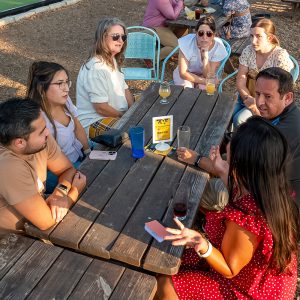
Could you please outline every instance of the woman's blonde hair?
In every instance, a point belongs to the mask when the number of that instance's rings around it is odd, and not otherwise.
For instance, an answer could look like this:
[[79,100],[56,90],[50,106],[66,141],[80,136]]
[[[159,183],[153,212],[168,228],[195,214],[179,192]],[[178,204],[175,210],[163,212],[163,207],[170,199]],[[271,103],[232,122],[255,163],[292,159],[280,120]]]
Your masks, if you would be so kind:
[[276,35],[276,29],[274,24],[271,20],[266,18],[261,18],[263,19],[258,19],[258,20],[252,23],[251,28],[259,27],[264,29],[265,32],[268,37],[272,37],[271,38],[270,42],[275,45],[279,46],[280,44],[279,40]]
[[[126,26],[122,21],[117,18],[105,18],[99,22],[95,34],[95,39],[89,56],[89,60],[94,57],[99,57],[102,61],[108,65],[114,70],[115,66],[111,54],[106,45],[105,39],[110,28],[116,25],[118,25],[122,27],[124,31],[124,34],[127,34]],[[124,53],[127,45],[127,41],[125,41],[121,50],[120,53],[116,54],[115,57],[118,67],[123,63],[124,59]]]

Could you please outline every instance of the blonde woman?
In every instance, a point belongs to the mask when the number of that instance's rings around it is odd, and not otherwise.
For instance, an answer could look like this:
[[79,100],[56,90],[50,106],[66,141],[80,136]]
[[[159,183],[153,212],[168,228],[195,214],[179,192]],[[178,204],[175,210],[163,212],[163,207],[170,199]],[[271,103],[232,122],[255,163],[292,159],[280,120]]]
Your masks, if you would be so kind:
[[239,67],[237,77],[237,89],[239,94],[238,103],[237,103],[233,113],[233,123],[235,128],[242,123],[253,114],[258,115],[260,114],[255,104],[255,93],[254,89],[255,85],[255,78],[259,71],[263,70],[270,67],[279,67],[289,72],[293,69],[293,62],[290,60],[288,52],[284,49],[280,47],[279,41],[276,35],[275,27],[272,21],[268,19],[260,19],[251,25],[251,44],[244,49],[239,60]]
[[95,35],[95,40],[89,58],[81,67],[77,80],[77,89],[76,93],[77,97],[78,117],[89,137],[92,138],[111,127],[128,109],[133,103],[133,98],[124,79],[124,75],[120,72],[119,67],[124,59],[124,52],[126,48],[126,38],[127,40],[126,28],[123,22],[116,18],[107,18],[99,22]]

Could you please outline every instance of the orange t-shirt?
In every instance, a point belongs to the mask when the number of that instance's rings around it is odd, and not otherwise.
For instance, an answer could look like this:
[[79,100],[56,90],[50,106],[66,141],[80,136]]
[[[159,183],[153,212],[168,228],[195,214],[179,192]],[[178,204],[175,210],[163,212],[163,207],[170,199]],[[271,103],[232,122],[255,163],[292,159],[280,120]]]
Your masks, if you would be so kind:
[[29,155],[19,155],[8,149],[0,144],[0,231],[4,232],[8,230],[19,230],[23,229],[24,221],[22,216],[14,209],[14,205],[23,201],[39,193],[42,194],[44,190],[44,182],[46,181],[47,165],[49,161],[57,159],[61,153],[61,151],[54,139],[51,135],[49,135],[46,148],[37,153]]

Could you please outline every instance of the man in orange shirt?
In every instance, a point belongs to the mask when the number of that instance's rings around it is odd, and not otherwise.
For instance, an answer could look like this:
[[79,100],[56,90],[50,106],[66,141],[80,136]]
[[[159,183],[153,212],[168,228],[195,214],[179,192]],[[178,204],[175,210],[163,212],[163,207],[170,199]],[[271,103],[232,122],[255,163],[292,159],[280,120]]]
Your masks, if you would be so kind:
[[[0,234],[9,231],[23,231],[25,218],[40,229],[45,230],[61,220],[66,214],[70,206],[77,200],[78,196],[84,188],[86,183],[86,177],[76,170],[68,159],[61,151],[53,137],[50,135],[42,115],[38,104],[28,99],[22,99],[14,98],[0,103],[0,216]],[[45,200],[43,197],[44,185],[46,178],[47,168],[59,177],[59,183],[52,194]]]

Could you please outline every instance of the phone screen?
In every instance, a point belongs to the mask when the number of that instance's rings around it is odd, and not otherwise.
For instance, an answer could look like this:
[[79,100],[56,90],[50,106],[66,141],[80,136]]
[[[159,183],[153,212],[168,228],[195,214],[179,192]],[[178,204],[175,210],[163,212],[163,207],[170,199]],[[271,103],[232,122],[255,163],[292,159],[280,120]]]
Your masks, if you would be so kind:
[[92,150],[89,156],[90,159],[105,160],[115,160],[117,156],[117,152],[115,151],[108,151]]

